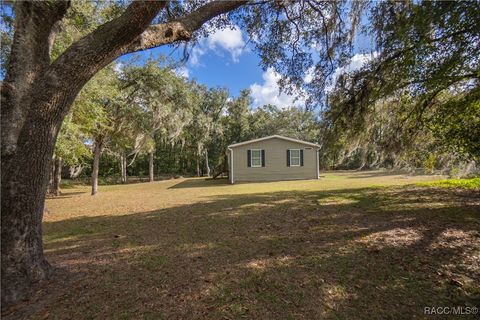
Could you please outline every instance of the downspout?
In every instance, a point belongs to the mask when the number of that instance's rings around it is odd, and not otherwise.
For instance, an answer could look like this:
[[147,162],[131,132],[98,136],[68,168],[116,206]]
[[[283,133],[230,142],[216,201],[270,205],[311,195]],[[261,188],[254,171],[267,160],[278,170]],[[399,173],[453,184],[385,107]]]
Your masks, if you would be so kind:
[[229,175],[229,179],[231,184],[234,184],[233,167],[233,149],[229,148],[228,149],[230,152],[230,162]]
[[317,147],[316,154],[316,165],[317,175],[317,179],[321,178],[320,177],[319,168],[319,151],[320,151]]

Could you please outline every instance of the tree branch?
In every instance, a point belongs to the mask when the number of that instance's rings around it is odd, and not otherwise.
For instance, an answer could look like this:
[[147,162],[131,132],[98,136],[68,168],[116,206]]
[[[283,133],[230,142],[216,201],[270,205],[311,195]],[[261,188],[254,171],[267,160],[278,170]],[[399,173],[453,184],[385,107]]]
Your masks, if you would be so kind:
[[127,47],[125,49],[123,53],[127,53],[144,50],[179,41],[190,39],[193,32],[197,30],[206,22],[215,17],[233,10],[247,3],[249,1],[214,1],[204,5],[193,12],[179,19],[164,23],[150,26]]
[[[133,1],[121,16],[113,20],[102,25],[90,34],[84,37],[73,44],[52,64],[51,69],[52,76],[57,77],[63,77],[78,78],[80,86],[93,75],[99,70],[119,56],[126,47],[140,34],[146,29],[161,9],[165,7],[167,1]],[[83,71],[79,74],[79,69]]]

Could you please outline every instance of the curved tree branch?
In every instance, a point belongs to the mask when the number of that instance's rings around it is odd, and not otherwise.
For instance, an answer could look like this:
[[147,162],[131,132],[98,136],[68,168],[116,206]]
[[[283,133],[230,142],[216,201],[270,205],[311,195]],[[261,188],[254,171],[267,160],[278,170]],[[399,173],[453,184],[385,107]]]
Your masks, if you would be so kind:
[[179,19],[168,22],[150,26],[126,48],[123,53],[127,53],[144,50],[179,41],[190,39],[193,32],[201,27],[206,22],[215,17],[233,10],[247,3],[249,1],[214,1],[204,5],[193,12]]

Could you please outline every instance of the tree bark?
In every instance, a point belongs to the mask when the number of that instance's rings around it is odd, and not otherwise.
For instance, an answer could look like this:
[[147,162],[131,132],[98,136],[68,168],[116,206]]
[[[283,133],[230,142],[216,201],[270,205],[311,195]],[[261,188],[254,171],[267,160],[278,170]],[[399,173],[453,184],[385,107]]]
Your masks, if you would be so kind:
[[118,18],[106,23],[73,44],[52,63],[49,56],[54,25],[63,18],[69,6],[69,1],[19,1],[14,4],[15,16],[15,32],[5,78],[1,88],[1,196],[1,267],[2,281],[1,292],[2,308],[24,297],[32,283],[47,278],[51,273],[51,268],[43,255],[42,234],[42,222],[51,162],[58,131],[77,94],[90,78],[120,55],[177,41],[190,39],[191,33],[213,17],[241,6],[245,2],[221,1],[206,4],[179,20],[152,26],[151,22],[165,5],[167,1],[133,1]]
[[61,157],[56,156],[54,159],[54,169],[53,173],[52,190],[52,195],[57,196],[61,194],[60,188],[61,178],[62,168],[62,164],[63,162]]
[[127,183],[128,181],[128,174],[127,167],[128,169],[127,161],[127,157],[125,154],[124,159],[124,183]]
[[102,151],[103,143],[103,138],[101,137],[97,137],[94,142],[93,151],[93,155],[92,176],[92,189],[91,194],[92,196],[97,194],[98,190],[98,178],[100,159]]
[[119,158],[120,171],[121,177],[120,182],[123,183],[124,183],[124,169],[123,165],[124,167],[123,155],[124,154],[120,153]]
[[53,185],[54,185],[55,166],[55,158],[54,156],[51,162],[49,176],[49,180],[48,184],[47,195],[52,196],[54,195]]
[[[42,235],[42,221],[44,209],[44,204],[55,141],[59,127],[52,125],[41,118],[31,116],[26,122],[27,129],[21,130],[14,154],[3,154],[1,164],[2,183],[1,188],[2,199],[1,208],[1,260],[2,282],[2,306],[6,306],[24,296],[27,289],[33,283],[46,278],[51,274],[51,269],[43,254]],[[43,105],[37,105],[39,111]],[[33,127],[37,130],[29,130]]]
[[126,155],[124,151],[121,151],[120,156],[120,161],[121,179],[121,183],[126,183],[127,181],[127,160]]
[[205,159],[206,167],[207,177],[210,177],[210,170],[209,163],[208,154],[208,150],[205,150]]
[[68,172],[70,179],[75,179],[80,175],[83,170],[83,165],[73,165],[68,168]]
[[61,3],[31,2],[16,2],[14,8],[16,17],[15,32],[6,76],[1,88],[1,140],[2,147],[1,158],[1,263],[2,283],[1,290],[2,308],[23,297],[31,284],[46,278],[51,274],[52,269],[44,257],[42,239],[42,224],[44,205],[55,142],[64,115],[62,111],[73,102],[74,94],[70,99],[50,76],[47,71],[49,67],[49,39],[53,25],[62,18],[70,4],[66,1]]
[[149,180],[150,182],[154,182],[154,152],[152,149],[149,153]]
[[196,173],[197,177],[200,177],[200,169],[199,156],[197,156],[196,159]]

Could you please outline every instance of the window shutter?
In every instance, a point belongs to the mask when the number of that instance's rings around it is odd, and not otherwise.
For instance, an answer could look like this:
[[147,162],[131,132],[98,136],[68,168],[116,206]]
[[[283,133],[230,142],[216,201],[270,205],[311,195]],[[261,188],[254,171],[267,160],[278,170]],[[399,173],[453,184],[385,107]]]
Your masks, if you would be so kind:
[[290,167],[290,149],[287,149],[287,167]]
[[250,167],[251,167],[251,150],[249,150],[251,149],[247,150],[247,166]]
[[262,167],[265,167],[265,151],[263,148],[261,151]]
[[304,151],[302,148],[300,151],[300,166],[304,166]]

